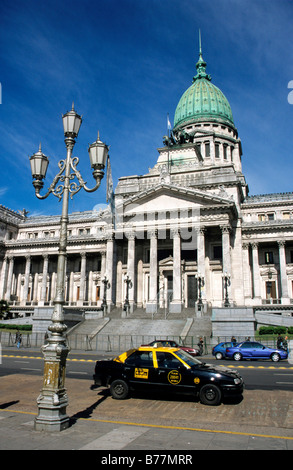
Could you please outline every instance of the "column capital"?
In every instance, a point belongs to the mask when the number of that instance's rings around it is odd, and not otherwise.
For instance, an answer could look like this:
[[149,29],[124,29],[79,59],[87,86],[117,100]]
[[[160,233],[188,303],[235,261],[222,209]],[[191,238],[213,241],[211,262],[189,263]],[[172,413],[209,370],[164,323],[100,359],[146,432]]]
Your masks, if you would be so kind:
[[127,239],[130,240],[134,240],[135,238],[135,232],[133,231],[127,231],[126,234],[125,233]]
[[231,226],[227,224],[228,225],[221,225],[220,228],[222,232],[222,234],[226,233],[230,233],[231,231]]
[[250,243],[253,250],[254,249],[258,249],[259,243],[258,241],[254,241]]
[[180,229],[178,228],[171,228],[170,230],[172,237],[172,238],[179,237],[180,237]]
[[148,230],[147,233],[147,238],[149,239],[153,238],[157,238],[158,232],[158,230],[156,229],[150,229],[152,230]]
[[286,241],[284,240],[279,240],[277,241],[279,248],[281,247],[285,247]]

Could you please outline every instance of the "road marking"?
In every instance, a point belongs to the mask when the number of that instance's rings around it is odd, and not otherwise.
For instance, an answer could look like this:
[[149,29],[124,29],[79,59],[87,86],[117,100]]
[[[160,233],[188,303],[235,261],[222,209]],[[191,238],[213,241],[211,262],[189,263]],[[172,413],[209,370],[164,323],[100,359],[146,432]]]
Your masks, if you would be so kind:
[[293,382],[276,382],[277,384],[281,384],[292,385],[293,383]]
[[128,425],[124,425],[98,438],[78,449],[79,450],[105,450],[103,449],[112,450],[119,450],[124,448],[124,447],[143,434],[148,431],[147,427],[136,425],[135,429],[131,429]]
[[89,375],[88,372],[84,372],[72,371],[68,370],[67,373],[73,374],[84,375]]
[[[293,370],[293,366],[287,366],[289,367],[281,366],[258,366],[242,365],[234,364],[236,365],[227,364],[229,365],[223,364],[219,364],[220,367],[236,369],[262,369],[289,370]],[[11,357],[18,358],[39,359],[44,359],[44,357],[38,356],[21,356],[12,354],[10,355],[6,355],[2,354],[2,357],[13,358]],[[67,362],[82,362],[95,363],[97,359],[73,359],[67,358]]]
[[[293,440],[293,437],[289,436],[268,435],[264,434],[250,433],[221,430],[204,429],[200,428],[184,427],[176,426],[160,425],[145,423],[140,423],[126,422],[115,420],[107,420],[91,418],[78,418],[83,421],[87,421],[103,423],[108,423],[126,426],[131,426],[149,428],[167,429],[184,430],[202,432],[236,435],[248,436],[278,439]],[[17,413],[33,415],[37,415],[37,412],[33,412],[14,410],[0,410],[0,413]]]

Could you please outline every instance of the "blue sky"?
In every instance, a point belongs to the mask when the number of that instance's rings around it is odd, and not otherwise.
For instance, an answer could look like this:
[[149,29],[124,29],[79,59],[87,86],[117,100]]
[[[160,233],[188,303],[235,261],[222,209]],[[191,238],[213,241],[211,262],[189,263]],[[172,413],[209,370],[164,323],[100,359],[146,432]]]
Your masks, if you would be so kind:
[[[80,158],[79,169],[90,187],[94,184],[90,168],[87,149],[89,144],[96,140],[98,129],[102,140],[109,144],[113,178],[115,187],[120,176],[145,174],[156,163],[163,136],[166,132],[166,117],[168,112],[172,123],[178,100],[192,82],[198,57],[198,30],[201,29],[203,53],[213,83],[221,89],[230,103],[243,148],[243,169],[251,194],[292,191],[292,157],[293,105],[288,103],[288,84],[293,78],[293,0],[287,0],[24,0],[0,0],[0,77],[2,96],[0,107],[0,153],[1,163],[0,186],[0,204],[14,210],[25,209],[32,215],[61,213],[61,205],[53,195],[41,202],[34,196],[28,156],[37,151],[41,141],[43,151],[51,159],[44,188],[50,184],[58,169],[57,162],[66,156],[61,116],[75,103],[75,108],[84,118],[73,154]],[[70,204],[70,212],[88,210],[106,202],[105,177],[99,190],[91,195],[81,190]]]

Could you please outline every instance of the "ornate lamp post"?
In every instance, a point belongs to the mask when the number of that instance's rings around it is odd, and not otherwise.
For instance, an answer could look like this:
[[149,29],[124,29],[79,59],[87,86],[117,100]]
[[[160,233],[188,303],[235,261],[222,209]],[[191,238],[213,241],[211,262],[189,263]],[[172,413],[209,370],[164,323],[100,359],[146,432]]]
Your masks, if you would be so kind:
[[129,295],[129,289],[133,287],[132,281],[129,276],[128,274],[127,274],[124,279],[124,281],[126,284],[126,295],[123,309],[126,313],[126,315],[128,315],[130,310]]
[[201,293],[202,288],[204,285],[204,277],[200,275],[200,273],[199,271],[196,275],[197,283],[198,301],[198,311],[201,311],[203,305],[202,296],[202,291]]
[[230,276],[226,271],[223,275],[224,294],[224,307],[230,307],[230,304],[228,294],[228,287],[231,285]]
[[[41,346],[44,357],[44,370],[43,387],[37,400],[38,406],[38,415],[35,420],[35,430],[60,431],[69,427],[69,418],[65,411],[68,404],[68,398],[65,387],[66,359],[69,351],[64,334],[67,328],[64,322],[64,309],[65,272],[67,241],[68,207],[69,199],[82,188],[88,192],[94,192],[99,186],[104,174],[104,170],[109,149],[107,145],[101,142],[98,135],[97,141],[90,145],[88,150],[91,165],[96,183],[92,189],[88,188],[76,166],[80,160],[76,157],[72,157],[72,151],[83,119],[75,112],[73,104],[72,109],[63,116],[63,124],[67,156],[65,160],[60,160],[58,164],[60,171],[54,178],[46,194],[41,196],[40,191],[43,187],[49,160],[42,152],[40,146],[39,151],[30,157],[31,169],[36,196],[40,199],[46,199],[51,193],[59,199],[63,199],[60,223],[60,234],[57,272],[56,293],[52,318],[52,323],[48,328],[51,334],[46,345]],[[75,176],[78,182],[74,181]]]
[[103,309],[103,316],[105,316],[107,311],[107,289],[111,288],[110,287],[110,284],[105,274],[103,281],[102,279],[102,282],[104,286],[103,296],[103,300],[101,306],[102,311]]

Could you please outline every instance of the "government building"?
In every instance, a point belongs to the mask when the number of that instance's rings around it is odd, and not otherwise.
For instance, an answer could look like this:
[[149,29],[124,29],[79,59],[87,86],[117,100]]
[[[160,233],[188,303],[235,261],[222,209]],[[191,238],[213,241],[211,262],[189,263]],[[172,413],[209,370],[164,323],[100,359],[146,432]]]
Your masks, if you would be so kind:
[[[212,316],[213,309],[260,308],[292,317],[293,279],[293,193],[249,195],[248,186],[242,170],[242,147],[229,102],[220,89],[213,84],[200,49],[199,58],[191,85],[182,95],[175,111],[174,121],[158,150],[157,162],[146,174],[120,177],[111,202],[105,211],[72,212],[69,217],[66,280],[66,306],[73,311],[99,312],[104,299],[107,305],[105,311],[107,315],[119,308],[122,313],[126,298],[130,316],[139,309],[152,318],[163,309],[179,318],[188,311],[190,315]],[[25,211],[19,212],[0,206],[1,265],[0,298],[9,301],[13,312],[25,316],[33,315],[35,307],[52,307],[55,295],[60,216],[29,217]]]

